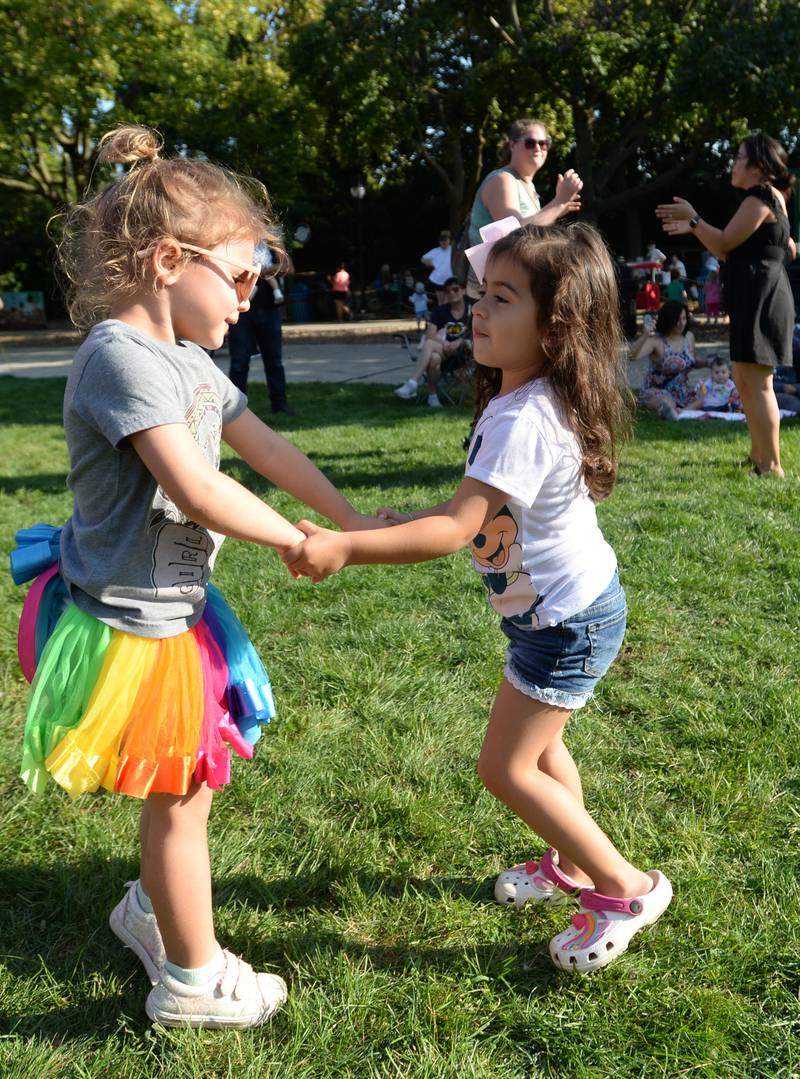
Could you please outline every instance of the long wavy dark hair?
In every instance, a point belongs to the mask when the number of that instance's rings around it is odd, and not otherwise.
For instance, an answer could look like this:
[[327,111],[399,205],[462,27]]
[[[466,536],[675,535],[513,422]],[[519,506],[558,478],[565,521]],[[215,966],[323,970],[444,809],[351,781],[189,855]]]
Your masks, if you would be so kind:
[[[565,226],[524,226],[495,243],[489,261],[506,256],[528,272],[531,292],[537,305],[540,341],[543,364],[536,377],[546,377],[561,408],[563,422],[575,433],[581,452],[583,477],[593,500],[600,501],[611,493],[616,482],[619,446],[630,432],[631,396],[625,384],[616,274],[608,251],[597,230],[581,222]],[[491,398],[498,394],[502,380],[501,370],[477,364],[475,420],[479,418]]]

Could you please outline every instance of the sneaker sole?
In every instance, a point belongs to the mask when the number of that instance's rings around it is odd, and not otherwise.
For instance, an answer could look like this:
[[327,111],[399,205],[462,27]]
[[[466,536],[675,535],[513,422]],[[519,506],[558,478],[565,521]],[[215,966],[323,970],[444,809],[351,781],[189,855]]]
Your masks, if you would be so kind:
[[115,908],[109,917],[109,924],[112,931],[124,945],[135,953],[144,967],[150,981],[153,986],[157,985],[160,979],[160,973],[147,952],[142,946],[140,942],[125,929],[120,916]]
[[187,1015],[179,1013],[162,1013],[151,1007],[149,997],[145,1004],[146,1013],[153,1023],[166,1027],[182,1027],[216,1029],[251,1029],[266,1024],[274,1017],[286,1001],[285,997],[277,1003],[270,1010],[255,1017],[223,1017],[208,1015]]

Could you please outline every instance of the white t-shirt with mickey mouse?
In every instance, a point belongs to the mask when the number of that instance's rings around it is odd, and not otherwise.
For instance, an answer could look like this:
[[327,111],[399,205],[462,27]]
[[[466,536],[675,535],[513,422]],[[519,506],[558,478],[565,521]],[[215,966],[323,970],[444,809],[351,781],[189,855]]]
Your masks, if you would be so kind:
[[470,443],[465,474],[509,495],[507,502],[471,544],[474,568],[481,574],[493,609],[519,627],[536,629],[554,625],[584,609],[604,591],[613,578],[617,563],[614,551],[605,540],[597,522],[595,507],[581,474],[581,456],[576,437],[561,421],[559,406],[546,379],[536,379],[516,391],[491,399],[477,424]]

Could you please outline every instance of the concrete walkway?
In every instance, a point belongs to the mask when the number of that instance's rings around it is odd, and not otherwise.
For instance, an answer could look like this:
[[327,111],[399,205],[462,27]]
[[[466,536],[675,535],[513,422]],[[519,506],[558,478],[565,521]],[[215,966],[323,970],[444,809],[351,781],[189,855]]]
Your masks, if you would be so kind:
[[[413,320],[390,320],[385,322],[291,325],[284,327],[284,361],[288,382],[362,382],[397,386],[412,373],[412,357],[394,334],[409,333],[414,341],[417,337]],[[0,374],[26,378],[66,377],[80,336],[68,331],[48,340],[46,330],[40,344],[30,343],[40,338],[31,334],[0,334]],[[699,343],[697,349],[699,357],[727,349],[727,340],[721,338]],[[629,364],[630,383],[633,388],[638,388],[647,365],[644,360]],[[252,363],[251,380],[264,383],[263,367],[258,356]],[[218,367],[227,373],[229,355],[224,347],[215,357]]]

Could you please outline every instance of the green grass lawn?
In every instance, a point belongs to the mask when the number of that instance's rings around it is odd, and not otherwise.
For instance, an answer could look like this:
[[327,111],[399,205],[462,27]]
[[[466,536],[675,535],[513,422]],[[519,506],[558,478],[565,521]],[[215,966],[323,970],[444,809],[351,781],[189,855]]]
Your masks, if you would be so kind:
[[[147,979],[133,955],[118,944],[105,921],[126,880],[136,876],[137,804],[106,795],[71,801],[53,786],[39,799],[28,795],[17,779],[26,692],[14,651],[23,590],[0,578],[0,1075],[14,1079],[113,1077],[460,1077],[787,1077],[800,1070],[800,723],[800,538],[800,438],[796,427],[783,432],[787,482],[760,481],[735,466],[748,450],[744,427],[716,422],[671,425],[643,417],[625,456],[619,488],[599,510],[604,531],[617,552],[632,612],[624,649],[595,699],[568,727],[568,740],[583,772],[588,805],[625,853],[644,868],[661,867],[675,884],[675,902],[663,920],[605,973],[573,979],[551,968],[545,941],[566,924],[564,911],[513,913],[492,903],[492,875],[543,847],[479,785],[474,763],[502,666],[503,640],[466,553],[422,566],[353,568],[320,586],[292,582],[274,553],[228,540],[214,576],[244,621],[270,669],[279,709],[251,764],[236,761],[232,785],[218,799],[211,826],[218,932],[222,943],[288,978],[291,1002],[269,1028],[245,1033],[154,1031],[144,1013]],[[450,408],[439,415],[397,401],[382,386],[293,386],[298,416],[280,425],[360,507],[428,505],[449,495],[461,474],[467,414]],[[40,521],[60,523],[69,513],[60,413],[63,382],[0,379],[0,543],[5,557],[17,528]],[[305,511],[229,457],[224,466],[292,519]],[[265,410],[264,389],[254,388],[254,408]]]

